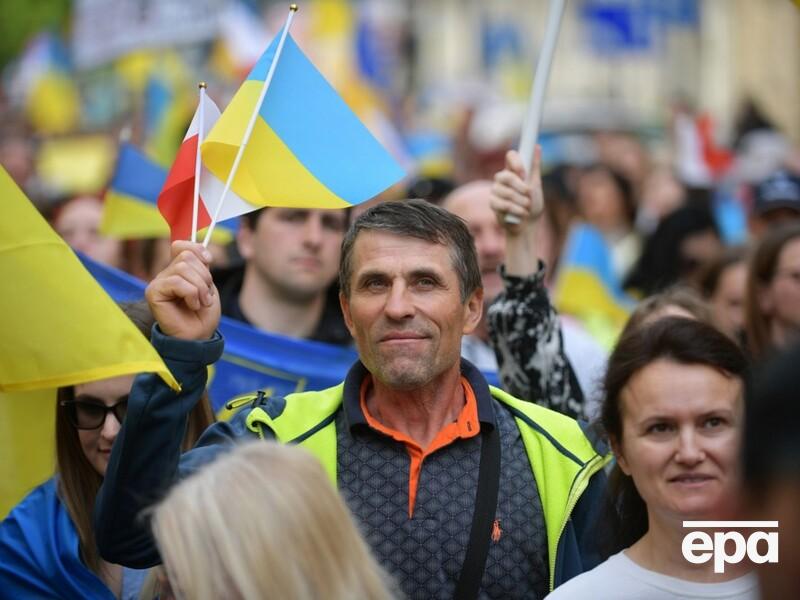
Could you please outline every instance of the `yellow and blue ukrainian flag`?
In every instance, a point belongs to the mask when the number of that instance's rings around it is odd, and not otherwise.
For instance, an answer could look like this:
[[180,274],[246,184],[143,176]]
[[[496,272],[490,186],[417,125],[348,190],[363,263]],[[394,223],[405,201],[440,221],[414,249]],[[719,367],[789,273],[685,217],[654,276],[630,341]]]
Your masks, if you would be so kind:
[[571,315],[582,321],[592,335],[607,348],[612,346],[627,320],[635,302],[624,293],[613,271],[610,251],[601,233],[592,226],[582,223],[573,226],[568,237],[554,287],[554,303],[559,312]]
[[104,235],[125,239],[160,237],[169,237],[170,231],[167,223],[158,211],[156,202],[167,175],[166,170],[148,158],[130,143],[121,143],[116,168],[106,196],[101,231]]
[[[100,230],[104,235],[121,239],[170,238],[170,226],[158,210],[157,199],[167,177],[167,171],[130,143],[125,142],[120,145],[116,167],[112,180],[106,193],[103,215]],[[220,223],[212,235],[212,241],[221,244],[229,243],[233,238],[238,222],[230,221],[226,223]]]
[[[274,75],[258,115],[253,132],[232,183],[232,190],[248,202],[263,206],[282,206],[306,208],[341,208],[358,204],[374,197],[401,179],[406,173],[367,129],[303,53],[291,37],[287,35]],[[201,147],[204,165],[221,180],[226,181],[276,51],[279,36],[275,38],[237,92]]]

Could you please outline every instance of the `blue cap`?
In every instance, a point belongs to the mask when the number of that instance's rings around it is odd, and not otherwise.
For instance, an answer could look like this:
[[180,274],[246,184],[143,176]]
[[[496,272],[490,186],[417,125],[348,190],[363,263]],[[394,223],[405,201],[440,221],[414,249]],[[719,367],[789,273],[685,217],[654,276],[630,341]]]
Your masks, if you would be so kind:
[[800,213],[800,178],[783,171],[777,171],[761,182],[756,187],[755,193],[754,212],[761,214],[779,208],[787,208],[795,210]]

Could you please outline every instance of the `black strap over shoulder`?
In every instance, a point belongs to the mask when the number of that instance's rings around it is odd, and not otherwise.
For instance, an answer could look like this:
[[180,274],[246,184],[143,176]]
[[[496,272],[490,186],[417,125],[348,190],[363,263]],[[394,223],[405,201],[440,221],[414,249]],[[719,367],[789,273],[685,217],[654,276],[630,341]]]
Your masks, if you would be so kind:
[[461,571],[454,593],[454,600],[473,600],[477,598],[486,564],[493,523],[496,511],[499,490],[500,468],[500,445],[499,434],[496,427],[488,427],[484,425],[481,435],[481,453],[475,505],[469,541]]

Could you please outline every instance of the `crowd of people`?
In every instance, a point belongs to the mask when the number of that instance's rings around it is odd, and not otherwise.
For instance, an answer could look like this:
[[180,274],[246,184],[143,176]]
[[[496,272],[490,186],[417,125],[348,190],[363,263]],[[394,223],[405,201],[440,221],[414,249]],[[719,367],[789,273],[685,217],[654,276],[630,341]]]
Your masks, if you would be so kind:
[[[800,150],[788,143],[753,168],[743,150],[754,137],[785,138],[762,121],[757,128],[741,122],[729,168],[703,189],[683,181],[671,161],[657,161],[634,132],[590,132],[593,159],[545,164],[538,148],[529,171],[516,151],[470,155],[471,168],[460,168],[458,180],[420,178],[366,205],[340,211],[266,207],[243,216],[233,243],[208,249],[187,241],[112,239],[99,231],[104,204],[100,196],[82,195],[40,205],[55,230],[77,251],[148,281],[146,301],[123,307],[182,384],[177,393],[152,373],[61,387],[55,407],[57,468],[52,478],[31,492],[0,524],[0,596],[19,598],[524,598],[769,599],[800,597],[800,415],[795,391],[800,377]],[[218,327],[222,314],[267,332],[355,348],[359,357],[339,386],[281,397],[255,392],[228,420],[216,421],[207,398],[208,371],[225,349]],[[597,231],[609,254],[607,277],[635,305],[623,329],[611,333],[581,313],[558,312],[550,292],[569,263],[564,251],[577,224]],[[713,560],[691,563],[684,555],[685,521],[778,520],[780,545],[778,565],[745,558],[719,572]],[[0,143],[0,162],[23,188],[35,178],[24,135],[9,133]],[[746,217],[737,229],[725,216],[730,209]],[[498,371],[501,386],[488,385],[486,371]]]

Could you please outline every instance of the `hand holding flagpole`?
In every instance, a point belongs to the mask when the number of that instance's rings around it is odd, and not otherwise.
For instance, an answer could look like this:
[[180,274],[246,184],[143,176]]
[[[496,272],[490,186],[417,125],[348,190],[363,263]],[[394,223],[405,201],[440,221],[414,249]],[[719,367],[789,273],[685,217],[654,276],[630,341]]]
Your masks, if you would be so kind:
[[199,92],[198,138],[195,165],[195,173],[193,199],[192,228],[191,231],[191,241],[196,243],[198,216],[200,181],[202,166],[200,149],[204,138],[204,99],[205,91],[207,86],[205,82],[198,83]]
[[[551,0],[548,16],[548,21],[543,42],[542,50],[539,56],[528,108],[523,122],[519,150],[525,170],[526,176],[530,175],[531,166],[534,150],[537,142],[546,91],[561,23],[564,11],[566,0]],[[504,218],[505,223],[518,224],[519,220],[515,215],[507,214]]]
[[203,242],[203,246],[207,247],[216,224],[224,201],[234,178],[245,149],[249,141],[267,91],[272,79],[294,16],[298,9],[297,4],[291,4],[289,13],[271,64],[243,137],[220,198]]

